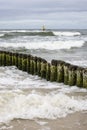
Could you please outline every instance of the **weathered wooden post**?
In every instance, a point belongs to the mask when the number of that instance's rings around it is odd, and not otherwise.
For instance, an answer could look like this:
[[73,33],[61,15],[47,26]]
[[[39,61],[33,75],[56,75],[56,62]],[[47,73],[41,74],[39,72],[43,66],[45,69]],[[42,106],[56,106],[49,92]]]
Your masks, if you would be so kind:
[[12,54],[14,53],[10,52],[9,53],[9,65],[12,66]]
[[22,54],[20,52],[18,55],[18,69],[21,70],[22,70]]
[[87,88],[87,69],[86,67],[83,71],[83,87],[86,88]]
[[64,84],[67,85],[68,85],[69,75],[69,68],[70,64],[69,63],[65,63],[64,66]]
[[70,65],[69,68],[69,74],[68,85],[72,86],[76,85],[76,77],[77,79],[76,75],[77,76],[76,72],[77,70],[77,66],[73,65]]
[[9,52],[6,52],[6,66],[10,66],[10,57]]
[[14,67],[15,63],[15,54],[16,53],[12,52],[12,64]]
[[37,73],[37,57],[36,56],[34,57],[33,58],[34,70],[34,75],[38,74]]
[[22,57],[22,69],[23,71],[27,71],[27,63],[28,59],[27,56],[28,58],[27,54],[23,54]]
[[50,76],[50,81],[52,82],[57,80],[57,60],[52,60],[51,62],[50,73],[51,71]]
[[41,76],[41,58],[39,57],[37,57],[37,75],[40,76]]
[[18,53],[15,53],[15,66],[18,67]]
[[30,59],[30,74],[34,75],[34,65],[33,60],[33,56],[31,56]]
[[77,67],[77,73],[76,71],[77,76],[76,81],[76,85],[79,87],[83,87],[83,72],[84,68],[80,67]]
[[49,81],[50,79],[50,65],[51,67],[50,63],[47,63],[46,70],[46,80]]
[[64,82],[64,66],[65,62],[63,61],[57,61],[57,82],[61,82],[59,83]]
[[27,66],[27,71],[30,75],[30,63],[31,55],[28,55]]
[[46,78],[46,69],[47,61],[44,59],[42,59],[41,62],[41,78],[47,79]]

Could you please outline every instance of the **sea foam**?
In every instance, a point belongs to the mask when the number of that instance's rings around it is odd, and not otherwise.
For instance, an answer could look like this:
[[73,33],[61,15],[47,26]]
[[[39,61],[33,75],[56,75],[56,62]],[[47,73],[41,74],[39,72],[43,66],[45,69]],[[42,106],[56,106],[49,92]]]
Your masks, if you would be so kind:
[[71,97],[68,96],[62,93],[55,94],[51,93],[50,95],[50,93],[42,95],[42,94],[35,91],[28,94],[23,93],[25,92],[4,91],[2,92],[0,92],[0,122],[5,122],[11,120],[15,118],[28,119],[33,119],[37,118],[44,119],[44,118],[49,119],[54,119],[64,117],[68,114],[71,113],[78,111],[87,110],[87,99],[83,99],[80,97],[76,98],[71,96]]
[[80,32],[65,32],[53,31],[54,35],[63,36],[77,36],[81,35]]
[[71,40],[67,41],[44,41],[46,42],[42,41],[34,42],[18,43],[6,43],[8,42],[4,43],[6,42],[0,44],[0,47],[5,47],[6,48],[10,47],[14,48],[18,48],[33,49],[41,49],[54,50],[65,49],[69,49],[73,47],[80,47],[84,45],[84,41],[82,40],[75,41]]

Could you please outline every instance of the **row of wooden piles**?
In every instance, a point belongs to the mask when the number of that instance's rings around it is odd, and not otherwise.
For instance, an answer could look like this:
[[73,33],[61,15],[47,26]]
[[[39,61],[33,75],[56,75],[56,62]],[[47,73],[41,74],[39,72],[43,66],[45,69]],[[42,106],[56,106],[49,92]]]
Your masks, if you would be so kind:
[[48,63],[46,60],[39,57],[34,56],[27,54],[16,53],[12,52],[0,51],[0,66],[15,66],[20,70],[25,71],[30,74],[35,75],[37,75],[41,77],[42,78],[46,79],[47,81],[63,83],[70,86],[74,86],[75,85],[79,87],[87,88],[87,69],[85,68],[80,67],[78,66],[72,65],[63,61],[57,60],[52,60],[51,63]]

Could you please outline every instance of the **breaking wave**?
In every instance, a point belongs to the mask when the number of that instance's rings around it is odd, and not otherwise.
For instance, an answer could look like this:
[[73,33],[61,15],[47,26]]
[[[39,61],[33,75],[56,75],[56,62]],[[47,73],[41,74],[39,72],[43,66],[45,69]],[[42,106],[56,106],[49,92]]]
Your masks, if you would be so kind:
[[80,32],[65,32],[53,31],[54,36],[55,35],[62,36],[77,36],[81,35]]
[[37,42],[33,42],[19,43],[4,43],[0,44],[0,47],[5,47],[6,48],[10,47],[14,48],[18,48],[33,49],[42,49],[53,50],[68,49],[72,48],[73,47],[82,47],[84,43],[83,39],[81,42],[81,40],[79,41],[74,41],[70,40],[68,41],[44,41],[46,42],[41,41]]

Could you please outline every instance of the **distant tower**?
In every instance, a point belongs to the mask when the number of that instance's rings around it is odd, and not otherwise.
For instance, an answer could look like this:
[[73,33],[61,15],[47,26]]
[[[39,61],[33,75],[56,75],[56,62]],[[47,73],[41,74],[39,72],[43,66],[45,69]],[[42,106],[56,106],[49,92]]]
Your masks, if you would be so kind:
[[44,24],[42,27],[42,31],[45,31],[46,30]]

